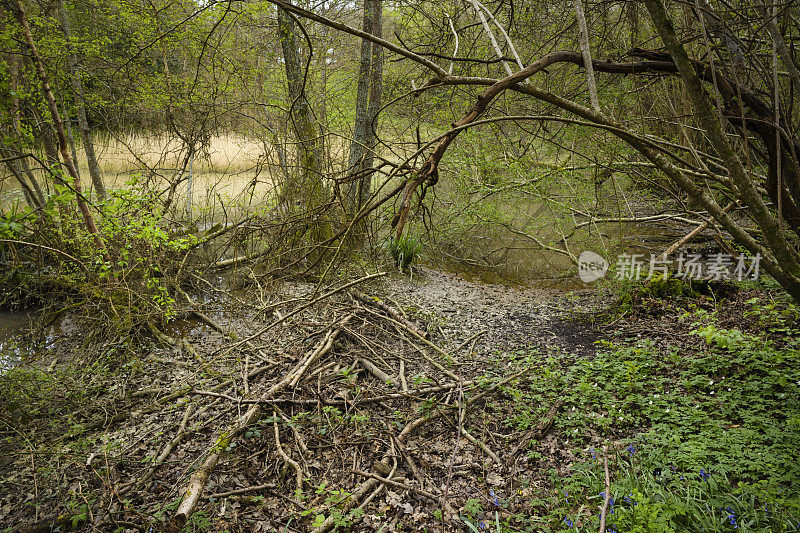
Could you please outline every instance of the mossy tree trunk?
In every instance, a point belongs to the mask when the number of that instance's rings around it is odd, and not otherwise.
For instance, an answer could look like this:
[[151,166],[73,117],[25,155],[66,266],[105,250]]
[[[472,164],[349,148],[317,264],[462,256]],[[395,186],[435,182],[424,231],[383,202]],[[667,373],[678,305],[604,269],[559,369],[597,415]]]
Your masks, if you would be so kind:
[[[289,116],[291,130],[297,141],[298,152],[296,170],[290,172],[280,191],[280,204],[287,214],[293,214],[298,206],[305,210],[309,218],[317,218],[328,198],[322,170],[322,145],[311,107],[306,95],[306,81],[299,53],[298,36],[299,31],[295,22],[284,10],[278,8],[278,25],[287,81]],[[326,224],[320,221],[311,228],[312,238],[318,242],[324,239],[329,232]]]
[[[354,179],[348,185],[345,201],[348,214],[355,215],[371,196],[371,186],[372,172],[367,171],[372,167],[377,140],[375,134],[377,126],[377,116],[381,106],[383,63],[382,48],[366,39],[362,39],[356,102],[356,113],[353,138],[350,149],[347,173]],[[382,32],[382,0],[364,0],[363,31],[381,38]]]

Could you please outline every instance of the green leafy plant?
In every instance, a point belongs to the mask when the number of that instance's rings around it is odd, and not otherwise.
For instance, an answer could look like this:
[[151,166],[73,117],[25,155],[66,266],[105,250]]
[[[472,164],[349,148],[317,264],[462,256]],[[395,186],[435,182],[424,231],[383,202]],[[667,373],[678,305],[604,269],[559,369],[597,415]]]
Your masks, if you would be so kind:
[[394,261],[396,266],[402,271],[406,271],[415,259],[419,257],[423,247],[421,240],[415,234],[405,233],[400,238],[389,237],[385,243],[385,247],[388,251]]
[[[506,419],[507,425],[523,430],[533,426],[559,398],[565,403],[554,424],[589,458],[574,464],[572,477],[552,476],[553,484],[572,496],[540,503],[551,527],[597,530],[597,517],[589,510],[597,508],[600,492],[604,491],[604,478],[598,452],[591,448],[594,436],[616,441],[622,436],[630,438],[632,452],[612,462],[613,496],[617,502],[612,524],[619,524],[615,531],[732,531],[731,517],[735,517],[737,530],[762,531],[794,531],[800,519],[800,468],[796,459],[800,441],[800,344],[792,335],[775,339],[720,325],[715,310],[694,309],[682,317],[686,334],[704,340],[699,344],[686,340],[691,350],[644,339],[602,343],[596,357],[552,356],[531,375],[531,387],[509,387],[515,406],[514,414]],[[519,366],[532,364],[526,356],[505,356]]]

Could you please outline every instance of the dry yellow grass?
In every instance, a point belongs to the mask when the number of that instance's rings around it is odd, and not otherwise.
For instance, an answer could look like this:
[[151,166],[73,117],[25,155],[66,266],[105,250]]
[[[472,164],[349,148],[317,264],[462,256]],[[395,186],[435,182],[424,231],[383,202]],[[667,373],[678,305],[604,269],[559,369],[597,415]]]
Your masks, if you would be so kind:
[[[110,174],[140,170],[145,165],[156,168],[176,168],[180,166],[182,157],[181,141],[164,135],[124,135],[95,140],[95,147],[102,170]],[[212,137],[206,150],[195,157],[194,168],[197,172],[210,171],[229,173],[240,173],[254,168],[265,148],[263,143],[237,135],[229,134]]]
[[[274,192],[275,182],[268,169],[262,166],[265,147],[263,143],[237,135],[228,134],[212,137],[207,147],[195,156],[192,167],[192,188],[193,206],[201,208],[212,206],[220,201],[258,203]],[[95,148],[105,183],[110,188],[123,187],[135,174],[150,175],[150,168],[155,170],[157,180],[160,175],[162,183],[155,183],[160,187],[167,187],[182,165],[184,156],[180,141],[164,135],[124,135],[96,139]],[[182,204],[186,200],[188,184],[185,180],[177,189],[177,201]],[[82,177],[88,186],[88,170],[81,150],[78,157]]]

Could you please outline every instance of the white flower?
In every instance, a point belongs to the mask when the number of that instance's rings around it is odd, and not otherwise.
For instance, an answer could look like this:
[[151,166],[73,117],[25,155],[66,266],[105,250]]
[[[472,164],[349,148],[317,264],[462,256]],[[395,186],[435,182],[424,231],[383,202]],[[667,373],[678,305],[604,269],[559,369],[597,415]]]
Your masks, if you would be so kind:
[[652,399],[651,401],[650,399],[649,404],[652,405],[653,403]]
[[714,384],[714,380],[713,379],[709,381],[709,385],[713,385]]
[[711,391],[710,393],[711,395],[715,394],[715,391]]
[[670,412],[670,409],[668,408],[667,407],[665,412],[668,413]]

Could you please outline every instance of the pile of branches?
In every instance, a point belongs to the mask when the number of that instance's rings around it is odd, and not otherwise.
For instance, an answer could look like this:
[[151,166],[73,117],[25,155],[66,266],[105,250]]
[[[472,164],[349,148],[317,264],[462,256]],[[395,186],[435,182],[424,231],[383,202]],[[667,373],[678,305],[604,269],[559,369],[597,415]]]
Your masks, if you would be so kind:
[[[522,381],[529,369],[494,374],[485,366],[458,363],[458,353],[473,346],[477,335],[448,351],[432,342],[426,328],[404,314],[401,308],[360,292],[355,286],[381,276],[376,274],[324,291],[309,285],[301,296],[268,295],[246,320],[226,321],[195,310],[196,319],[205,324],[205,334],[180,340],[161,334],[162,348],[147,355],[148,384],[140,383],[115,414],[103,414],[101,441],[119,446],[100,446],[64,476],[76,476],[85,507],[79,519],[98,528],[120,527],[143,531],[153,527],[173,532],[209,521],[224,530],[260,523],[269,530],[310,530],[322,532],[344,525],[376,526],[377,522],[429,522],[431,526],[464,527],[457,511],[469,497],[491,502],[489,487],[500,489],[518,454],[550,428],[558,406],[528,434],[503,435],[502,421],[487,421],[481,414],[487,406],[504,404],[504,387]],[[51,518],[23,532],[76,519],[60,508],[61,518]]]

